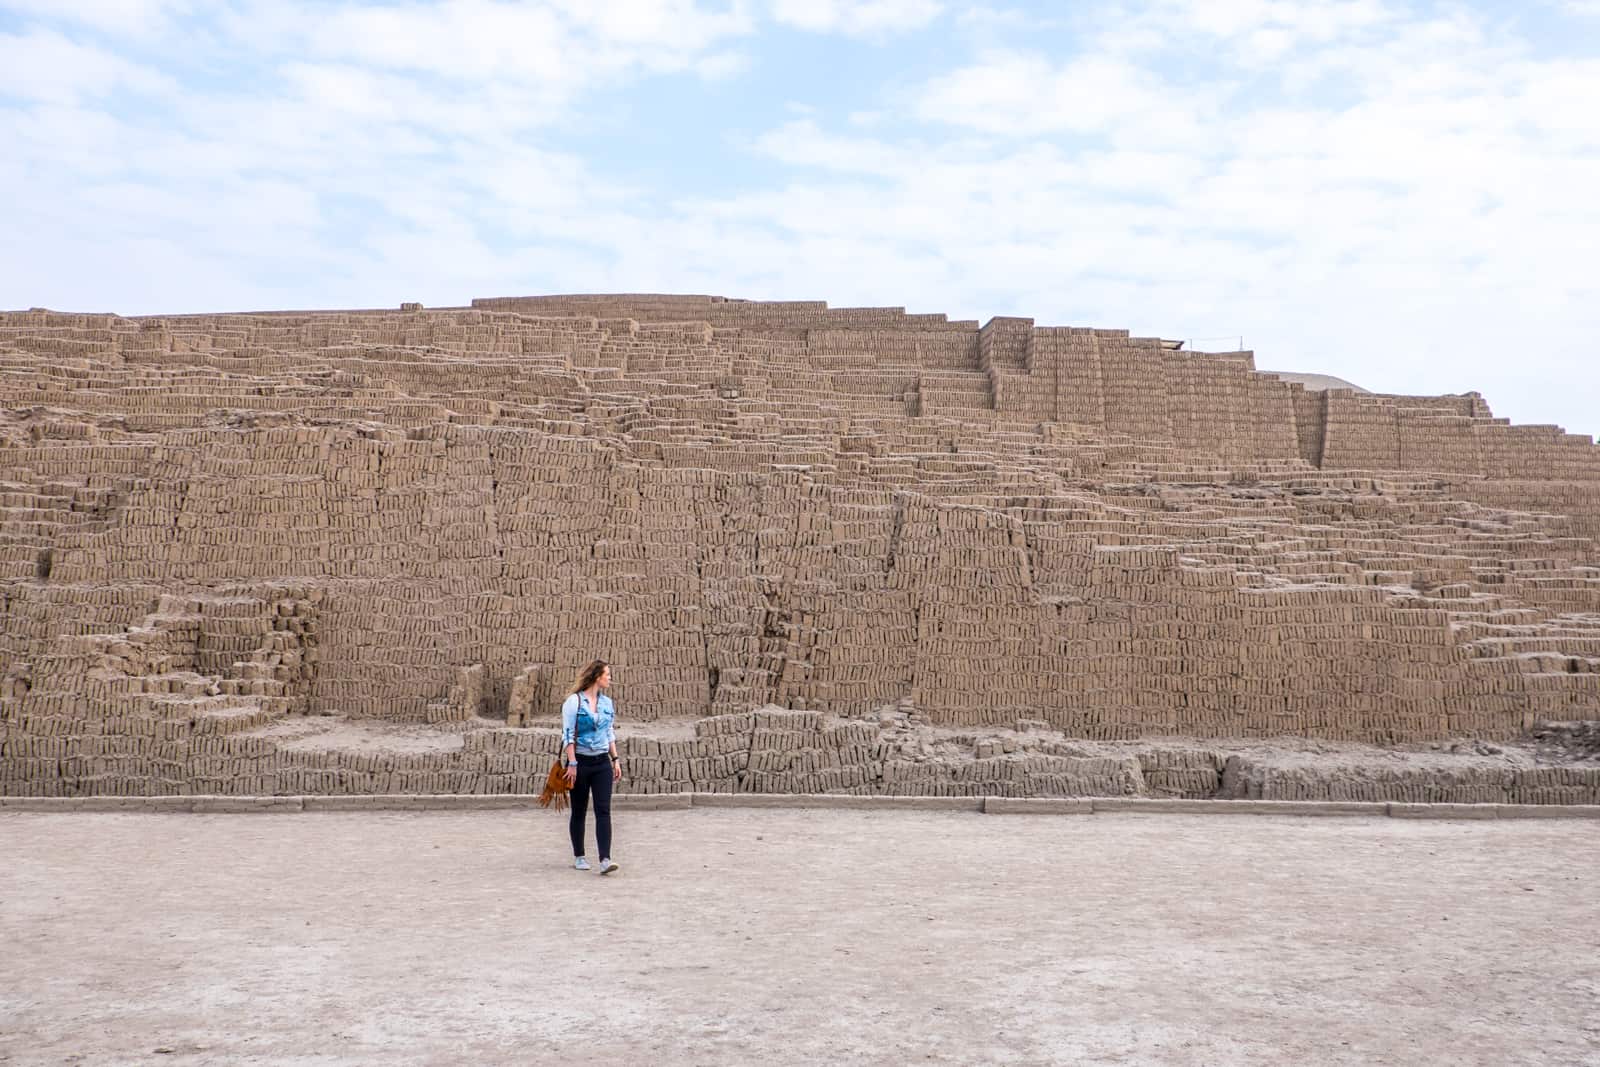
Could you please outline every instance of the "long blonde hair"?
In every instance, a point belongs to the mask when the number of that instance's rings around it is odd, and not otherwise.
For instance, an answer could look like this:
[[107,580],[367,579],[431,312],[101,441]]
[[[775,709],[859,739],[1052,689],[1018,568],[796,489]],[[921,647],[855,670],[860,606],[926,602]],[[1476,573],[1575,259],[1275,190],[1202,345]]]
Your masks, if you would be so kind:
[[591,662],[579,673],[577,681],[572,690],[573,694],[587,690],[597,682],[609,665],[606,660],[596,659]]

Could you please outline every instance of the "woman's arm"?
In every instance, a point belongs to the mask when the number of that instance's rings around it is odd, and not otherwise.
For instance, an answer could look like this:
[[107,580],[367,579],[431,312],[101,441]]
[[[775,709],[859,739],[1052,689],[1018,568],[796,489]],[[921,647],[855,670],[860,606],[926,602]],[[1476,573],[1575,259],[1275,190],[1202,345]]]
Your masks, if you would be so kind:
[[562,737],[563,748],[569,761],[574,758],[576,736],[577,714],[577,698],[575,694],[567,697],[563,703],[561,711]]
[[576,774],[576,738],[577,698],[575,694],[567,697],[562,706],[563,761],[569,786],[575,782]]
[[608,726],[608,747],[613,773],[613,781],[621,781],[622,771],[616,743],[614,719],[615,719],[614,704],[612,721]]

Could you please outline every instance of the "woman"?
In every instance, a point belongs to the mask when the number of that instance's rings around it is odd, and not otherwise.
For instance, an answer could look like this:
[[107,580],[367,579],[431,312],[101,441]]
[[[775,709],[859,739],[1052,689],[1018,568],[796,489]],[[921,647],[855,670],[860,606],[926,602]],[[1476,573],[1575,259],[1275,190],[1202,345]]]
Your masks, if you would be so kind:
[[609,687],[611,671],[604,660],[594,660],[580,674],[572,693],[562,705],[562,731],[567,782],[571,790],[570,834],[577,870],[591,870],[585,856],[585,822],[589,798],[593,793],[600,874],[607,875],[621,869],[610,857],[611,836],[610,805],[613,784],[622,777],[613,728],[614,710],[611,699],[602,692]]

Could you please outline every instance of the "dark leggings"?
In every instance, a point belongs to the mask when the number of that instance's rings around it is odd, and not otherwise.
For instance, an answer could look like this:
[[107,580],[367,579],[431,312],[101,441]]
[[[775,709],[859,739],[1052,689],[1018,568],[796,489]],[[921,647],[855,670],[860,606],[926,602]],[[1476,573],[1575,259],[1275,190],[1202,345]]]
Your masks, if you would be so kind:
[[604,860],[610,857],[611,835],[610,809],[613,785],[613,771],[609,756],[604,754],[593,756],[579,753],[576,780],[571,793],[571,811],[569,827],[574,855],[582,857],[585,853],[585,824],[590,793],[593,792],[597,840],[600,858]]

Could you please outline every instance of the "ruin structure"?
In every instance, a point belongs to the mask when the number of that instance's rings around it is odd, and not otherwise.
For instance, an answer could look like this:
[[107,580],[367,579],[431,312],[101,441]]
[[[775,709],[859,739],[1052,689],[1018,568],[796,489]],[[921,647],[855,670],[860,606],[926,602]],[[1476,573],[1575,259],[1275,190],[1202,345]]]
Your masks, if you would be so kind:
[[[1600,451],[1589,438],[1494,418],[1482,396],[1385,396],[1256,372],[1251,352],[1204,354],[1116,330],[1040,326],[1022,317],[953,322],[940,315],[690,296],[617,295],[483,299],[460,309],[131,317],[34,311],[0,314],[0,794],[533,791],[555,746],[546,727],[577,668],[596,655],[615,663],[617,704],[629,724],[630,788],[1130,793],[1163,773],[1176,793],[1208,796],[1226,769],[1216,756],[1097,756],[1074,743],[1149,738],[1317,738],[1390,744],[1451,738],[1510,739],[1546,721],[1600,719]],[[320,744],[294,724],[318,718],[408,727],[415,750]],[[1600,775],[1486,784],[1489,797],[1600,801]],[[971,739],[967,763],[907,759],[893,738],[910,723]],[[1021,720],[1031,742],[984,740]]]

